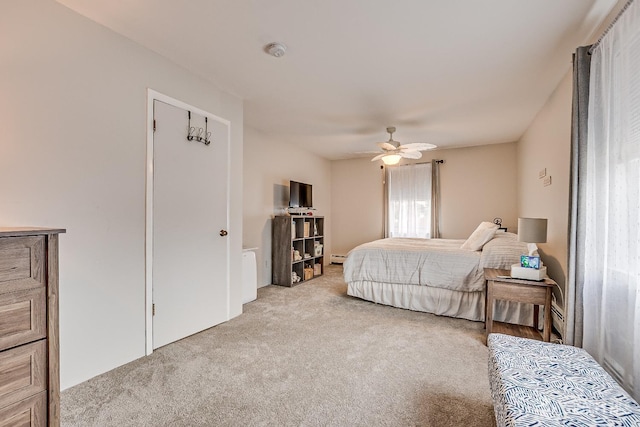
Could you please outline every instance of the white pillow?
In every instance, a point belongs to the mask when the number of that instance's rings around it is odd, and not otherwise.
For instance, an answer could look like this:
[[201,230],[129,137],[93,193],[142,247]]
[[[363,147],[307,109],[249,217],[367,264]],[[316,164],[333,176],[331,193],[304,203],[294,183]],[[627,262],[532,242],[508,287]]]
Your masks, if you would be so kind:
[[[517,241],[517,235],[510,233],[500,233],[496,232],[496,236],[490,241],[485,244],[482,249],[480,263],[480,267],[483,268],[510,269],[512,264],[520,264],[520,255],[528,253],[527,243]],[[506,238],[502,236],[506,234]]]
[[494,236],[499,227],[498,225],[491,222],[482,222],[462,245],[460,248],[475,251],[479,251],[488,242],[493,239]]

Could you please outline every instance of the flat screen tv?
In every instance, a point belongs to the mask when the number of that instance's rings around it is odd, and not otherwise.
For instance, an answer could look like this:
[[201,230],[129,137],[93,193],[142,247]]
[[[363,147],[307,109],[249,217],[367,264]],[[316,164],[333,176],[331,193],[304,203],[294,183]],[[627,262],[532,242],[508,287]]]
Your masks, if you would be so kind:
[[313,208],[312,197],[312,185],[298,182],[294,181],[290,181],[290,192],[289,207],[294,208]]

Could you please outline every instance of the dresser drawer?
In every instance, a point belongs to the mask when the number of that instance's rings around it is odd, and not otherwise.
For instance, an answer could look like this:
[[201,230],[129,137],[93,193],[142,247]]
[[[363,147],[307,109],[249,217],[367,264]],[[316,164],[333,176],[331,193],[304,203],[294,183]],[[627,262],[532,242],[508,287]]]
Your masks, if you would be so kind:
[[0,427],[47,427],[47,393],[44,391],[34,396],[23,400],[7,407],[0,409]]
[[46,337],[46,288],[36,288],[22,291],[0,294],[0,351],[8,348],[27,343]]
[[26,236],[24,237],[9,237],[0,239],[0,294],[17,290],[26,289],[45,286],[45,244],[44,236]]
[[46,346],[46,340],[41,340],[36,342],[0,352],[0,409],[18,402],[46,389],[47,377]]

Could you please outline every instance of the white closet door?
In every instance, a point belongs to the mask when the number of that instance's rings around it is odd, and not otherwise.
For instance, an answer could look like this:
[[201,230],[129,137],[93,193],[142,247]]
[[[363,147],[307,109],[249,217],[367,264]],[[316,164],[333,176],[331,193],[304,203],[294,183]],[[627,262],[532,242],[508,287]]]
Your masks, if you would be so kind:
[[[155,130],[153,145],[153,300],[155,312],[153,319],[153,348],[157,348],[213,326],[228,319],[228,263],[229,239],[225,235],[228,225],[228,188],[229,184],[228,163],[228,125],[208,117],[208,128],[212,132],[210,145],[187,140],[188,119],[186,110],[155,100],[154,105]],[[191,126],[205,128],[204,117],[192,113]]]

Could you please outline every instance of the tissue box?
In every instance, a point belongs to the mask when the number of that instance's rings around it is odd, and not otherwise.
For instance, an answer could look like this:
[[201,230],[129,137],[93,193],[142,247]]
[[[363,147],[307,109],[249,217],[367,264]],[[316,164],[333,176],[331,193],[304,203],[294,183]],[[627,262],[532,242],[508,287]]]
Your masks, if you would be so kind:
[[511,277],[513,278],[529,280],[540,281],[544,280],[547,275],[547,269],[545,265],[539,269],[532,268],[522,267],[518,264],[513,264],[511,267]]

